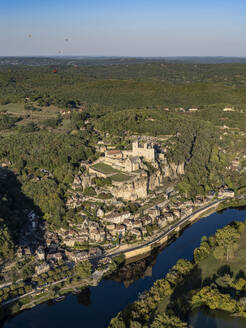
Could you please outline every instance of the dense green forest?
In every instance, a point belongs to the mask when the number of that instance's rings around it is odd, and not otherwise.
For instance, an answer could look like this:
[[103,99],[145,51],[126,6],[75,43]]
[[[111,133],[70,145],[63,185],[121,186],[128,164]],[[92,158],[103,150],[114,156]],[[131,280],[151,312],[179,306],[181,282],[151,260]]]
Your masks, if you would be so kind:
[[155,63],[155,62],[124,65],[91,65],[79,67],[67,66],[58,66],[56,73],[53,72],[54,66],[30,67],[14,66],[0,66],[0,103],[13,102],[24,102],[25,97],[29,97],[42,105],[54,104],[60,107],[87,104],[97,104],[101,106],[112,106],[118,108],[143,108],[148,106],[175,107],[205,106],[213,104],[225,103],[237,106],[246,104],[245,81],[246,64],[229,64],[211,65],[205,64]]
[[[7,65],[0,66],[0,165],[7,165],[15,174],[19,192],[36,205],[43,217],[54,229],[67,226],[67,215],[71,214],[66,207],[66,193],[77,172],[82,169],[80,165],[81,161],[93,162],[100,154],[96,149],[98,141],[108,136],[113,146],[125,147],[127,137],[138,134],[160,137],[168,135],[169,139],[165,142],[167,162],[176,164],[185,163],[185,174],[176,181],[180,193],[189,198],[204,194],[225,184],[236,191],[246,187],[246,171],[239,172],[226,170],[232,160],[245,154],[246,107],[245,64],[219,64],[215,65],[159,62],[130,62],[103,64],[99,60],[98,64],[82,65],[56,65],[56,73],[52,64],[39,66]],[[16,213],[11,212],[4,215],[2,243],[8,243],[8,236],[4,233],[7,221]],[[234,107],[235,111],[231,112],[222,111],[225,106]],[[195,106],[200,109],[192,114],[186,109]],[[1,204],[3,203],[5,195],[1,190]],[[178,111],[181,106],[184,110]]]

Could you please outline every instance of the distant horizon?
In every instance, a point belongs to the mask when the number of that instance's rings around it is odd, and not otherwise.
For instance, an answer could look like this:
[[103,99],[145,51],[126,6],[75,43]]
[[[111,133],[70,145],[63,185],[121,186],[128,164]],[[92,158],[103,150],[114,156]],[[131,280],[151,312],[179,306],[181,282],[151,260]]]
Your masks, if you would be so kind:
[[246,0],[186,0],[124,0],[23,0],[1,0],[0,9],[0,56],[37,57],[63,56],[110,57],[220,57],[222,53],[226,57],[246,57],[246,44],[244,36],[246,32]]
[[8,55],[0,55],[0,58],[57,58],[55,59],[64,58],[137,58],[144,58],[156,59],[175,58],[231,58],[246,59],[246,56],[233,56],[227,55],[229,56],[223,55],[203,55],[199,56],[189,55],[181,56],[183,55],[177,56],[176,55],[170,56],[137,56],[117,55],[63,55],[65,56],[59,55]]

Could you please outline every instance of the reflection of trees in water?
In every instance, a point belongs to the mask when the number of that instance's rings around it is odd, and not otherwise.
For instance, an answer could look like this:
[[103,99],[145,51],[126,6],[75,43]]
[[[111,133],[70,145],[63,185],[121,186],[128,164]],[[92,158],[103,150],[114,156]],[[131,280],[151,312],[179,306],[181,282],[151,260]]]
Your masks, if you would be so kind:
[[86,288],[81,291],[82,292],[76,295],[76,296],[78,304],[84,305],[85,306],[89,306],[91,303],[91,293],[90,288],[86,287],[88,288]]
[[126,264],[119,268],[116,272],[111,275],[108,279],[118,282],[123,282],[126,288],[130,286],[132,284],[137,280],[144,277],[148,276],[152,276],[152,268],[156,261],[156,259],[160,251],[161,250],[155,250],[151,255],[145,258],[129,264]]

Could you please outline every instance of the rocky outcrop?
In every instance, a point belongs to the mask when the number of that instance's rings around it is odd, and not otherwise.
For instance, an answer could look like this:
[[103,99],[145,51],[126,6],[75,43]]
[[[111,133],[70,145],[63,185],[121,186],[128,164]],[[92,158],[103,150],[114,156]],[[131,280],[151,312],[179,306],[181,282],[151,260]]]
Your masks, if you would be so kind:
[[160,171],[159,170],[157,171],[153,174],[149,176],[149,183],[148,181],[149,186],[148,187],[148,191],[151,190],[153,190],[161,185],[162,181],[162,177],[163,178]]
[[83,189],[92,185],[92,180],[95,176],[96,178],[96,174],[88,173],[90,172],[86,171],[82,174],[84,175],[76,175],[74,178],[73,184],[72,185],[72,189],[75,189],[79,187],[82,187]]
[[185,173],[184,170],[184,162],[177,164],[173,162],[169,163],[166,161],[162,163],[162,168],[165,177],[177,177],[179,175],[183,175]]
[[145,175],[141,175],[140,177],[128,182],[119,184],[119,185],[115,184],[111,187],[110,191],[114,197],[119,198],[121,198],[125,200],[129,200],[134,201],[138,199],[144,199],[147,197],[148,193],[148,178],[147,174]]

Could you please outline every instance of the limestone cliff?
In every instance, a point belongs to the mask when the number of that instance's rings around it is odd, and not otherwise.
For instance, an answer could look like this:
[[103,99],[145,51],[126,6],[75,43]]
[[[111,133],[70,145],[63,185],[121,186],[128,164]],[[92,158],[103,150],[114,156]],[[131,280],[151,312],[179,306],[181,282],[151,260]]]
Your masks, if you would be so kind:
[[156,172],[149,176],[148,187],[148,191],[151,190],[151,191],[160,186],[162,182],[163,177],[160,171],[161,170],[157,170]]
[[147,197],[148,193],[148,178],[147,174],[146,174],[132,180],[131,181],[119,184],[120,183],[114,183],[112,187],[110,188],[110,192],[117,198],[121,198],[125,200],[129,200],[134,201],[138,199],[144,199]]
[[165,177],[177,177],[179,175],[183,175],[185,173],[184,168],[184,162],[177,164],[173,162],[169,163],[167,161],[163,161],[161,166]]

